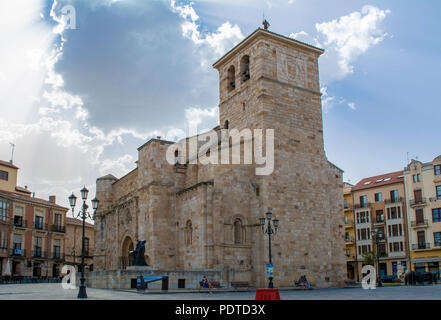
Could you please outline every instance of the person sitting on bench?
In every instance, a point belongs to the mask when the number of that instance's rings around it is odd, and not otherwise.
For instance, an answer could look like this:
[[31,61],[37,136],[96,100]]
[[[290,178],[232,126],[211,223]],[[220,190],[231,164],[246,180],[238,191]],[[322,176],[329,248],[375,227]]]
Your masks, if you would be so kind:
[[305,275],[304,275],[299,279],[299,283],[298,281],[299,285],[300,285],[306,289],[309,289],[311,287],[307,280]]
[[202,281],[201,282],[201,286],[204,288],[209,288],[210,286],[210,285],[206,276],[204,276]]

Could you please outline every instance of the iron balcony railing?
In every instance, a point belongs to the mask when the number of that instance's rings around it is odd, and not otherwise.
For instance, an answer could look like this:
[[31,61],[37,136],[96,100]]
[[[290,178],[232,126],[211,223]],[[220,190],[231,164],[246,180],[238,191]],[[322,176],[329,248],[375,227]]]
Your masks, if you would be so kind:
[[10,251],[10,255],[13,256],[18,257],[22,257],[26,256],[26,252],[25,249],[17,248],[12,248]]
[[52,259],[57,260],[64,260],[65,258],[65,254],[63,253],[57,252],[53,252],[52,255]]
[[354,242],[354,238],[352,237],[347,237],[346,236],[345,241],[349,243]]
[[397,197],[393,198],[386,199],[383,201],[387,204],[396,203],[403,202],[403,197]]
[[16,227],[26,228],[27,226],[27,221],[22,217],[18,216],[14,216],[13,222],[13,226]]
[[412,244],[412,250],[419,250],[430,249],[431,246],[430,243],[419,243],[417,244]]
[[47,252],[44,251],[40,248],[34,248],[34,250],[32,252],[32,257],[35,258],[46,258],[47,256]]
[[345,221],[345,226],[347,227],[355,225],[354,224],[354,220],[347,220],[349,221]]
[[47,231],[48,229],[48,225],[45,223],[43,223],[37,220],[35,220],[34,223],[34,229],[38,230]]
[[417,200],[413,199],[410,200],[410,204],[411,206],[422,205],[427,203],[427,198],[422,198]]
[[356,204],[354,205],[354,209],[368,208],[370,207],[370,203],[368,202],[366,203]]
[[427,227],[428,225],[428,221],[426,218],[425,220],[417,221],[411,221],[411,227]]
[[65,226],[54,224],[51,226],[51,230],[52,232],[65,233]]
[[8,224],[12,223],[10,221],[10,216],[8,215],[2,215],[0,211],[0,223],[4,224]]

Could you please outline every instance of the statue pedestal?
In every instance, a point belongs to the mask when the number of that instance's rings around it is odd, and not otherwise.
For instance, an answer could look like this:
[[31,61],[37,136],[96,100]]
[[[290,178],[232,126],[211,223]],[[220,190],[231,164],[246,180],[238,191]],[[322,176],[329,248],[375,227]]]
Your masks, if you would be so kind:
[[125,269],[127,270],[140,271],[149,271],[153,270],[153,267],[151,266],[129,266]]

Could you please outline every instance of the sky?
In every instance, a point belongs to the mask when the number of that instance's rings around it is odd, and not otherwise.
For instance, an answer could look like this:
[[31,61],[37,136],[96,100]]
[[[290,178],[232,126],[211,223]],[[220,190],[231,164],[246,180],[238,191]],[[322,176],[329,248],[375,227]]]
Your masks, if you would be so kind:
[[[361,178],[404,169],[408,156],[426,162],[441,154],[440,124],[441,60],[441,2],[437,0],[365,0],[195,0],[191,2],[176,0],[16,0],[0,2],[0,159],[9,161],[11,157],[11,143],[15,144],[13,161],[20,168],[18,184],[29,188],[38,197],[47,199],[49,195],[56,195],[58,204],[68,206],[67,196],[86,185],[94,196],[96,178],[110,173],[119,178],[136,167],[137,148],[152,137],[174,140],[184,137],[190,124],[196,124],[201,132],[218,125],[218,74],[211,64],[261,25],[263,14],[271,25],[269,30],[326,49],[319,61],[325,148],[328,159],[345,171],[344,180],[356,184]],[[67,20],[63,12],[68,6],[74,7],[74,19]]]

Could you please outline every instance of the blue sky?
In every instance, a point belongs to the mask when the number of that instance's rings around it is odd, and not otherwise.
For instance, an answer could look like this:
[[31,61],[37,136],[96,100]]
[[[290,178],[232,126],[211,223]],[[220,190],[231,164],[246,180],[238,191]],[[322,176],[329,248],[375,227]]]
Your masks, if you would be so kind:
[[[30,1],[19,0],[0,3],[0,40],[4,49],[0,51],[0,96],[2,103],[0,118],[0,159],[10,160],[10,141],[16,144],[14,161],[21,168],[19,184],[26,185],[40,197],[56,194],[61,204],[67,204],[67,195],[85,185],[93,188],[96,177],[109,173],[119,177],[135,167],[137,148],[150,138],[158,135],[171,140],[184,136],[189,122],[197,123],[201,131],[218,125],[218,75],[211,65],[224,53],[261,25],[263,12],[271,24],[270,30],[325,48],[326,54],[319,59],[322,94],[325,147],[328,159],[345,171],[345,179],[355,183],[364,177],[402,169],[406,164],[406,154],[423,161],[430,161],[441,152],[440,129],[441,49],[441,2],[400,0],[379,1],[271,0],[197,0],[193,1],[149,0]],[[60,11],[66,5],[73,5],[76,12],[76,30],[66,29]]]

